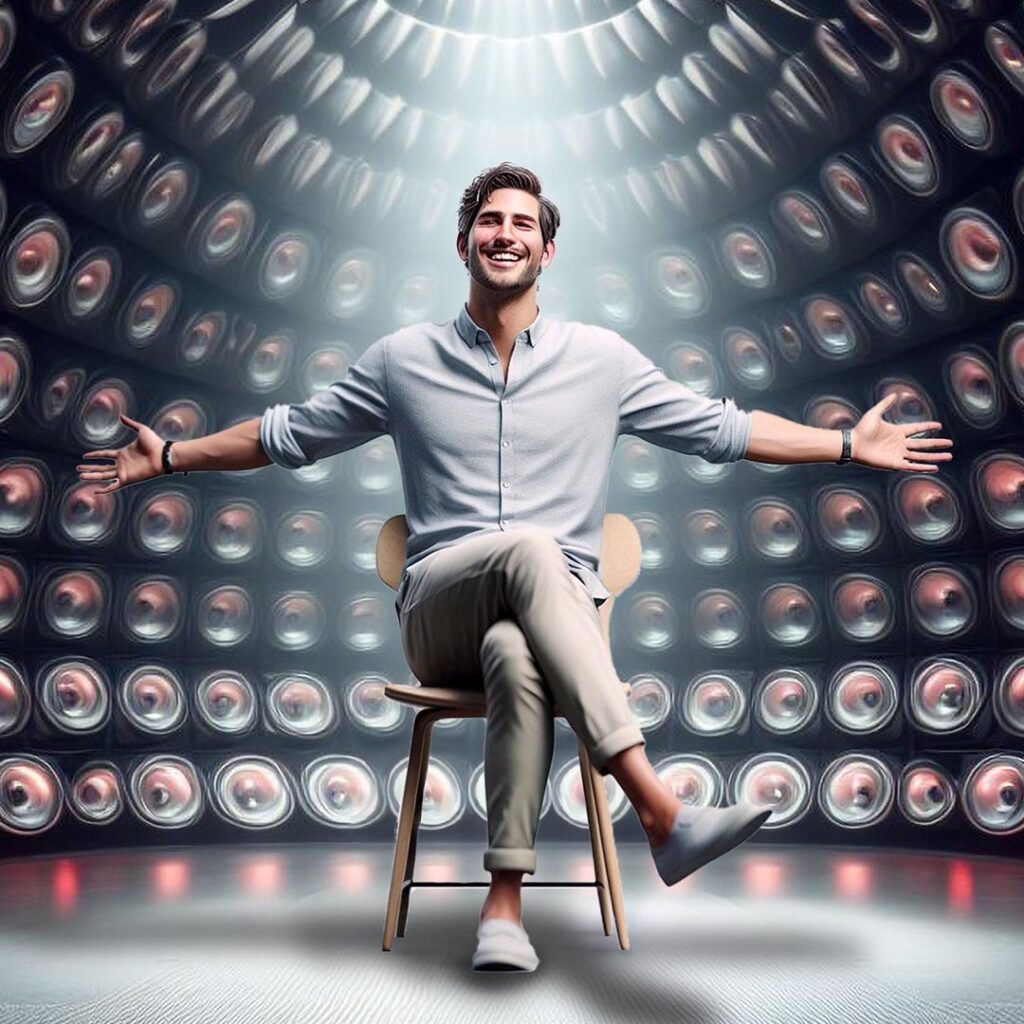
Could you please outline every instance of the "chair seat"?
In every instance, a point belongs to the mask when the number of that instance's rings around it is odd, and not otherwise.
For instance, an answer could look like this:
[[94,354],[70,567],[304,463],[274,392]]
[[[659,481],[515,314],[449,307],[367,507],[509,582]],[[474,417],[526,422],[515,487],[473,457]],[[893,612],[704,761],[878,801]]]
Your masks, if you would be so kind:
[[[486,695],[483,691],[429,686],[407,686],[395,684],[385,684],[384,694],[392,699],[406,704],[457,711],[482,712],[486,710]],[[627,698],[631,692],[630,683],[622,682]],[[562,713],[556,708],[554,712],[557,718]]]
[[455,710],[464,709],[486,709],[486,694],[480,691],[438,687],[414,686],[406,686],[394,684],[387,684],[384,689],[384,695],[399,702],[427,707],[448,708]]

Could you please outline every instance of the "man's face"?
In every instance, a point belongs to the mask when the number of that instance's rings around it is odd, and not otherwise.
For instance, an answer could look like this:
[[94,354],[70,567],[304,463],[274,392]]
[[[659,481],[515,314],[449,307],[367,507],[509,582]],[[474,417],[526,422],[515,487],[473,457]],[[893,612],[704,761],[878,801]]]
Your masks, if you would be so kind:
[[542,267],[548,264],[554,251],[554,243],[543,244],[539,220],[540,206],[538,198],[528,192],[516,189],[497,189],[483,204],[467,237],[468,252],[464,252],[460,243],[460,255],[468,256],[469,274],[479,284],[493,291],[514,292],[524,291],[533,285]]

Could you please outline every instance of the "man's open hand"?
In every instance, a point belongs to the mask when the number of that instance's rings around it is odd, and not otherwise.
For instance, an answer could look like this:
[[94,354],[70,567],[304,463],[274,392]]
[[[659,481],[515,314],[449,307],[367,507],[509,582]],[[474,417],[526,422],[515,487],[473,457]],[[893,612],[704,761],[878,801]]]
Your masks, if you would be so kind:
[[894,391],[866,412],[852,430],[851,458],[855,462],[881,469],[929,472],[937,472],[939,467],[932,460],[950,461],[953,454],[934,450],[952,446],[952,440],[940,437],[916,438],[909,435],[928,430],[941,429],[941,423],[933,421],[893,424],[882,419],[882,414],[890,407],[897,396]]
[[163,471],[161,460],[163,440],[149,427],[121,414],[120,418],[123,423],[138,432],[138,436],[130,443],[119,449],[98,450],[84,453],[82,459],[114,459],[114,465],[81,464],[76,467],[83,482],[98,482],[113,481],[106,486],[96,489],[95,493],[101,494],[115,491],[160,475]]

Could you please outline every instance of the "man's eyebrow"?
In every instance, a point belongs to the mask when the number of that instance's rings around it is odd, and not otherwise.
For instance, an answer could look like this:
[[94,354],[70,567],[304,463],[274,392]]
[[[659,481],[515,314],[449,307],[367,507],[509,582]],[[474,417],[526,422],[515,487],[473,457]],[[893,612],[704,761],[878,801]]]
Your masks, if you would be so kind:
[[[495,208],[481,210],[478,215],[478,219],[488,215],[501,215],[502,211]],[[537,223],[536,218],[529,214],[520,212],[521,213],[514,213],[513,216],[518,219],[528,220],[533,223]]]

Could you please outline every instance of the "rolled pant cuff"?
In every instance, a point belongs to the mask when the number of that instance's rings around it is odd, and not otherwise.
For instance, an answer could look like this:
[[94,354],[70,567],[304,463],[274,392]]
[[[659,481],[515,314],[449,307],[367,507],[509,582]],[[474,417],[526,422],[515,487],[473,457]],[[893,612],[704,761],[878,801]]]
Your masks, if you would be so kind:
[[590,752],[591,761],[595,769],[602,776],[608,775],[607,761],[616,754],[637,744],[645,745],[645,741],[638,724],[634,721],[615,730],[600,740]]
[[486,871],[503,870],[522,871],[531,875],[536,872],[537,856],[535,850],[526,848],[488,848],[485,852],[483,858],[483,866]]

